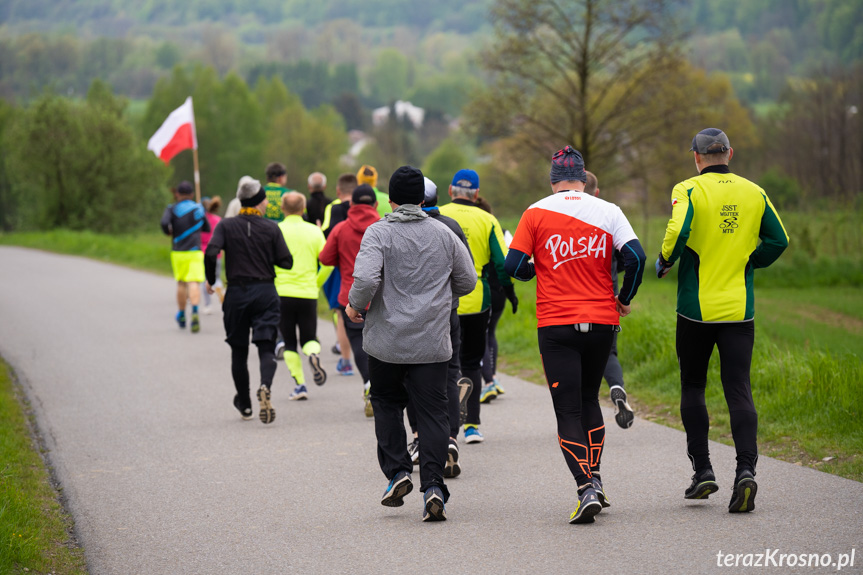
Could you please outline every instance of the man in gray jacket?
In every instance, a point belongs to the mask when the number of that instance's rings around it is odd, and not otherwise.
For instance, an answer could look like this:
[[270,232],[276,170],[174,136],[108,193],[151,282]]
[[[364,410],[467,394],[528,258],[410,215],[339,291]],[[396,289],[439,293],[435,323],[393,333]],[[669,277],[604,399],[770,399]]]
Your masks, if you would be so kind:
[[[417,409],[419,435],[424,439],[420,444],[420,488],[424,493],[424,521],[446,520],[445,503],[450,495],[442,479],[448,449],[449,423],[447,396],[447,367],[453,353],[450,337],[450,310],[453,298],[469,294],[476,285],[476,274],[469,251],[447,227],[431,219],[420,207],[424,199],[424,178],[419,169],[404,165],[393,174],[389,187],[389,197],[393,212],[366,229],[354,268],[354,281],[345,311],[351,321],[364,322],[363,347],[369,356],[372,404],[374,409],[379,463],[389,483],[381,501],[384,506],[402,506],[404,497],[413,489],[411,477],[412,463],[407,451],[404,410],[409,398]],[[365,318],[360,315],[368,304],[369,308]]]

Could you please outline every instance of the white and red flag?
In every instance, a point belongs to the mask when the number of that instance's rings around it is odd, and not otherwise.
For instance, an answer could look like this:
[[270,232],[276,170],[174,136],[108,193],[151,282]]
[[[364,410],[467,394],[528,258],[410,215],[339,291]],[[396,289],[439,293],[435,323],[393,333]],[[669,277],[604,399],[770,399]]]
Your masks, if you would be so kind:
[[190,95],[181,106],[173,111],[148,142],[147,148],[163,161],[168,164],[173,157],[183,150],[188,149],[197,149],[197,142],[192,98]]

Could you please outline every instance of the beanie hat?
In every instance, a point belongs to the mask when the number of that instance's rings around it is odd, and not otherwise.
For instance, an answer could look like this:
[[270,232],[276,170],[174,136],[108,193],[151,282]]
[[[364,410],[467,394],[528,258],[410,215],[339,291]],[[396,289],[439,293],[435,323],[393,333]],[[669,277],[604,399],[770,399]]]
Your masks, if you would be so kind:
[[389,200],[398,205],[411,204],[419,205],[423,202],[425,191],[424,176],[420,170],[408,165],[398,168],[393,174],[389,183]]
[[375,168],[369,165],[362,165],[357,174],[357,178],[358,184],[367,184],[373,188],[377,186],[378,174]]
[[550,174],[550,180],[552,184],[562,181],[577,181],[586,182],[585,166],[582,156],[578,151],[567,145],[566,147],[558,151],[553,155],[552,160]]
[[180,195],[191,195],[194,193],[194,189],[191,183],[187,181],[181,181],[177,188],[177,193]]
[[238,190],[237,197],[243,207],[254,207],[266,200],[266,192],[258,180],[252,179],[241,184]]
[[437,187],[435,183],[430,179],[428,177],[424,177],[424,203],[425,207],[433,207],[437,205],[438,198]]
[[376,195],[372,187],[367,184],[361,184],[354,189],[351,200],[351,205],[361,204],[368,205],[374,205],[377,200]]

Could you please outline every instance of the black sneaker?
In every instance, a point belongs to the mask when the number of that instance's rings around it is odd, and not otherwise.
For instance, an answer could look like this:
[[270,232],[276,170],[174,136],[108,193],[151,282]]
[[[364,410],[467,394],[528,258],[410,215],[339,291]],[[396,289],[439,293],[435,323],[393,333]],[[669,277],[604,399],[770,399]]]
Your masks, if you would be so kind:
[[473,389],[473,383],[471,379],[466,377],[461,377],[457,382],[459,394],[459,415],[460,421],[459,426],[462,426],[466,422],[468,410],[467,403]]
[[424,493],[424,504],[423,521],[445,521],[446,517],[444,500],[442,490],[436,486],[432,486]]
[[579,493],[577,506],[569,518],[569,524],[575,524],[592,523],[596,520],[594,518],[602,509],[602,504],[600,503],[596,492],[592,485],[588,485],[582,489]]
[[390,507],[398,507],[404,504],[403,498],[412,491],[413,487],[410,473],[406,471],[401,471],[396,474],[389,484],[381,500],[382,505]]
[[453,478],[458,476],[461,472],[460,464],[458,463],[459,455],[459,451],[457,441],[451,438],[449,442],[447,458],[443,474],[444,478]]
[[243,406],[239,395],[235,395],[233,402],[234,407],[239,411],[243,420],[251,420],[253,417],[253,412],[251,406]]
[[311,366],[313,374],[313,379],[316,385],[320,386],[324,384],[327,379],[327,375],[324,369],[322,368],[318,354],[310,354],[309,357],[309,362]]
[[709,495],[718,491],[718,485],[715,480],[715,476],[712,469],[708,469],[703,471],[695,473],[692,477],[692,484],[685,490],[684,499],[707,499]]
[[748,471],[744,471],[736,478],[734,486],[732,490],[732,497],[729,506],[729,513],[740,513],[749,512],[755,509],[754,501],[757,491],[757,484],[752,473]]
[[273,422],[275,418],[275,411],[271,403],[271,390],[264,385],[262,385],[259,389],[257,393],[260,408],[259,417],[264,424],[268,424]]
[[407,452],[411,459],[413,465],[419,465],[419,451],[418,453],[419,446],[419,442],[418,438],[414,438],[412,442],[407,446]]
[[627,401],[627,395],[624,389],[620,386],[615,385],[610,388],[610,397],[615,407],[615,419],[618,425],[622,428],[627,429],[632,426],[634,419],[633,411]]

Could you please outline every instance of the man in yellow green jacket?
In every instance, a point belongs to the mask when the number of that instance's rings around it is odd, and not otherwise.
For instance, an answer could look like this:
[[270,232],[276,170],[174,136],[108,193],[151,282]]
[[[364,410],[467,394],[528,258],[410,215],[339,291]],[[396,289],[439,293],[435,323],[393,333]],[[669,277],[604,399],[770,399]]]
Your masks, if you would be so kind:
[[476,287],[472,292],[460,298],[458,311],[461,333],[460,357],[462,374],[473,382],[473,389],[468,400],[468,412],[464,429],[465,443],[480,443],[485,437],[479,432],[480,416],[480,398],[482,387],[481,363],[485,350],[491,303],[491,291],[483,269],[489,263],[489,273],[496,274],[508,299],[517,307],[517,300],[511,280],[504,267],[507,249],[500,224],[494,216],[478,207],[475,202],[479,192],[479,176],[474,170],[462,169],[455,174],[449,189],[452,202],[439,208],[440,213],[453,219],[460,225],[467,239],[469,248],[473,258],[477,279]]
[[295,382],[295,388],[288,398],[292,400],[303,400],[308,398],[301,361],[297,348],[299,331],[299,343],[304,354],[308,357],[315,383],[322,386],[326,381],[326,373],[320,363],[321,346],[316,336],[317,320],[317,302],[319,290],[331,271],[332,267],[319,267],[318,257],[325,244],[323,233],[317,225],[304,221],[302,217],[306,207],[305,197],[297,192],[289,192],[281,197],[281,208],[285,216],[283,221],[278,224],[286,243],[293,248],[294,266],[288,270],[276,267],[275,285],[280,299],[280,330],[285,343],[284,360]]
[[721,379],[729,411],[732,434],[737,454],[737,466],[729,512],[748,512],[753,509],[757,486],[754,478],[757,459],[757,415],[751,392],[750,371],[754,338],[754,269],[770,266],[788,246],[788,235],[765,191],[753,183],[731,172],[728,165],[734,153],[727,135],[719,129],[707,128],[693,138],[691,149],[699,175],[676,184],[672,193],[672,213],[656,265],[657,276],[663,278],[679,258],[676,344],[681,376],[681,418],[687,434],[687,452],[694,469],[691,486],[684,493],[686,499],[703,499],[718,490],[708,451],[709,418],[705,402],[705,390],[709,360],[715,346],[720,351]]

